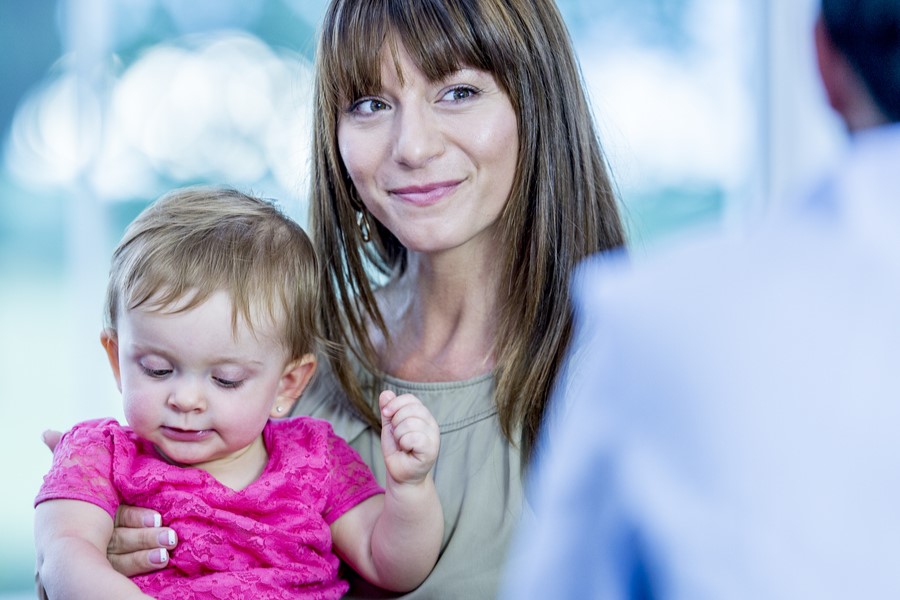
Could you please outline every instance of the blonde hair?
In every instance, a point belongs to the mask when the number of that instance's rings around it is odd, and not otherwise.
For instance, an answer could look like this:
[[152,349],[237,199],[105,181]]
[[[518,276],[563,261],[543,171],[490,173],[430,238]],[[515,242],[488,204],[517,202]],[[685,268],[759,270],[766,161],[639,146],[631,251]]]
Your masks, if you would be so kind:
[[[377,356],[366,331],[370,322],[389,336],[374,297],[375,276],[397,277],[407,266],[407,251],[381,223],[371,223],[371,243],[366,243],[356,223],[356,213],[364,209],[340,157],[335,134],[339,117],[355,98],[379,91],[381,54],[388,50],[395,59],[401,44],[424,75],[435,82],[464,66],[490,71],[510,98],[518,119],[519,144],[516,178],[500,221],[500,246],[505,254],[500,262],[499,329],[494,349],[497,409],[502,430],[511,442],[520,441],[527,459],[538,434],[551,389],[571,339],[572,321],[568,283],[574,265],[587,255],[624,245],[624,235],[614,193],[567,30],[553,0],[332,0],[325,16],[317,54],[313,177],[311,195],[311,231],[323,259],[323,324],[326,337],[347,346],[366,369],[376,374]],[[377,429],[379,422],[363,391],[346,355],[332,360],[333,367],[354,406]],[[518,430],[522,440],[512,440]]]
[[188,310],[202,303],[217,291],[227,291],[233,304],[232,326],[236,327],[241,316],[253,331],[254,318],[268,318],[280,328],[281,341],[287,349],[292,360],[314,351],[320,346],[318,264],[312,243],[301,227],[270,202],[225,187],[192,187],[173,191],[149,206],[130,224],[112,257],[105,307],[105,325],[115,331],[120,310],[130,310],[148,304],[161,310],[178,305],[178,311]]

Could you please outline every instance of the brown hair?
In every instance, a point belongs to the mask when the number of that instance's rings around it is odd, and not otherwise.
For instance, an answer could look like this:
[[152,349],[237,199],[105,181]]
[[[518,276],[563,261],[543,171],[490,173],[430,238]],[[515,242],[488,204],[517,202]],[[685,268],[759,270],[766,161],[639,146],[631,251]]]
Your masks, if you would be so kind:
[[228,188],[208,187],[190,187],[170,192],[145,209],[128,227],[112,258],[105,308],[105,325],[115,330],[120,309],[135,309],[150,302],[154,308],[165,309],[186,298],[179,310],[187,310],[200,304],[216,291],[228,291],[233,306],[232,325],[236,327],[241,316],[253,330],[254,318],[268,318],[281,329],[281,340],[294,360],[320,347],[318,264],[312,243],[299,225],[285,215],[273,203]]
[[891,123],[900,122],[900,3],[896,0],[822,0],[822,16],[831,37],[836,45],[851,63],[865,83],[874,100]]
[[[340,158],[336,138],[337,120],[352,100],[379,89],[381,51],[386,48],[395,56],[401,43],[423,74],[436,81],[465,66],[491,72],[509,97],[518,118],[519,147],[516,178],[500,220],[501,282],[508,282],[499,290],[499,329],[494,349],[497,409],[502,430],[511,442],[520,430],[523,455],[530,456],[554,381],[573,332],[568,282],[574,265],[586,255],[624,245],[624,235],[614,194],[567,30],[553,0],[333,0],[324,18],[317,59],[311,230],[322,255],[324,274],[324,335],[349,347],[366,370],[376,373],[377,357],[366,332],[370,322],[388,334],[374,297],[374,277],[396,276],[406,268],[406,250],[381,223],[373,223],[370,243],[365,243],[355,221],[361,203]],[[333,360],[333,367],[352,403],[376,428],[379,423],[345,355]]]

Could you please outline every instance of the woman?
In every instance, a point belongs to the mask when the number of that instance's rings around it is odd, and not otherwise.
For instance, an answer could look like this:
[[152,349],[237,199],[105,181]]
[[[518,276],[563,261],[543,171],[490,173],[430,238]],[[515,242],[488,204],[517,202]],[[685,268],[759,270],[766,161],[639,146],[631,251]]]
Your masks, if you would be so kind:
[[[333,0],[325,16],[318,53],[311,228],[324,262],[325,336],[348,350],[333,356],[298,403],[298,412],[328,419],[384,480],[378,452],[377,392],[385,387],[418,395],[441,424],[442,448],[433,473],[445,512],[445,536],[441,558],[431,575],[410,598],[494,598],[509,538],[523,510],[522,467],[533,452],[551,391],[572,334],[568,281],[573,265],[590,253],[622,246],[624,237],[611,185],[565,25],[552,0]],[[167,529],[119,530],[111,548],[111,559],[123,572],[148,569],[147,553],[117,554],[167,541]],[[121,514],[121,524],[139,526],[153,519],[138,509]],[[352,597],[387,596],[353,578]]]

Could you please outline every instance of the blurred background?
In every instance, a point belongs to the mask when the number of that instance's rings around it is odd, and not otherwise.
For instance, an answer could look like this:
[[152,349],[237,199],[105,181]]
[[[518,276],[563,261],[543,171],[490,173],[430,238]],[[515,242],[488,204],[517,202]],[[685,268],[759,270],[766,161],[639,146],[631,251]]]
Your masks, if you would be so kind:
[[[0,527],[6,540],[0,549],[0,598],[33,597],[32,500],[51,459],[39,436],[47,428],[65,429],[81,419],[110,415],[123,419],[118,396],[98,341],[103,291],[110,253],[127,223],[150,201],[172,187],[204,182],[223,183],[280,200],[286,211],[305,225],[314,36],[324,8],[324,0],[1,0],[0,9],[0,420],[5,494],[0,501]],[[679,238],[710,227],[741,231],[775,209],[829,165],[843,142],[837,122],[826,106],[816,75],[811,35],[817,0],[557,0],[570,28],[624,208],[634,254],[645,257]]]

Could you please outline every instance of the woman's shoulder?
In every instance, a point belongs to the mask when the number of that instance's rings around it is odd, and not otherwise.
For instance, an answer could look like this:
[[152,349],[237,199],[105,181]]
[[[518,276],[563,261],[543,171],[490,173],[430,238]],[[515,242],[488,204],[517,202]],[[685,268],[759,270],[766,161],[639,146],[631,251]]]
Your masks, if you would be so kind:
[[293,409],[292,415],[310,415],[318,411],[333,409],[347,403],[347,397],[342,388],[327,359],[321,357],[317,364],[316,370],[305,390],[303,391]]

